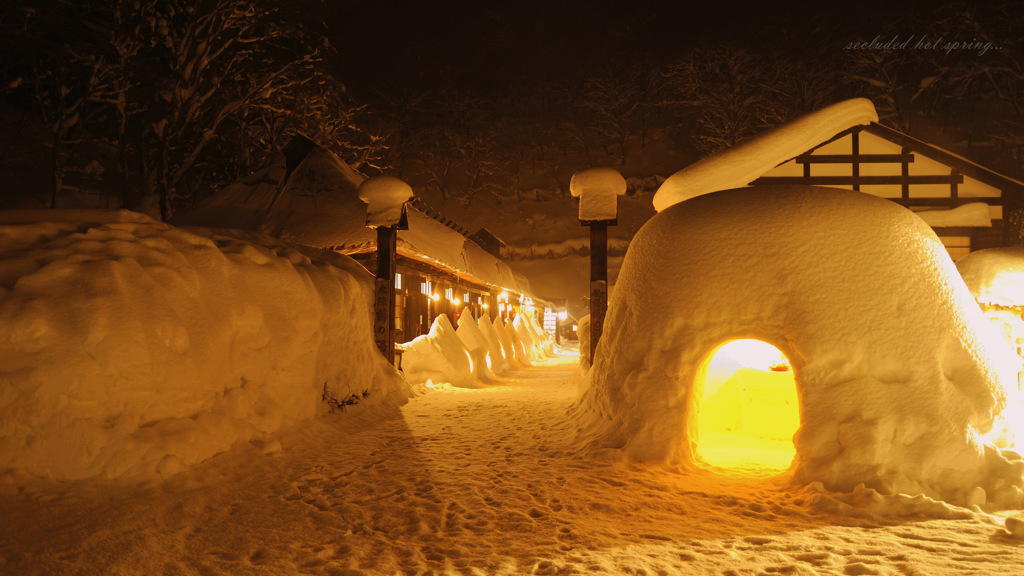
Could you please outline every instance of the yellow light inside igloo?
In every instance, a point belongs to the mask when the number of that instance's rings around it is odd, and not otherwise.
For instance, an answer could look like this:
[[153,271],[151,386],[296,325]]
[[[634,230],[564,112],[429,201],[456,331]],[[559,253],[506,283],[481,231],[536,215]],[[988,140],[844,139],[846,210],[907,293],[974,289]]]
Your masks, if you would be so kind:
[[757,340],[733,340],[719,347],[708,362],[699,409],[697,458],[713,467],[762,469],[767,473],[787,469],[796,455],[792,437],[800,425],[799,404],[794,374],[786,357],[773,345]]

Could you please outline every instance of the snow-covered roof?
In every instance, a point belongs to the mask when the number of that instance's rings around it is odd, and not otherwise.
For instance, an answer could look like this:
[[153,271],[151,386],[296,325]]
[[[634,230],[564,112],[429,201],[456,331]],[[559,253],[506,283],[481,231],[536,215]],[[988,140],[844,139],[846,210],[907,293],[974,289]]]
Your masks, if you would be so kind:
[[653,199],[654,208],[659,212],[672,205],[697,196],[721,190],[744,187],[775,166],[800,154],[847,129],[877,121],[877,113],[871,101],[864,98],[856,98],[837,103],[799,118],[740,144],[703,159],[672,175],[661,185]]
[[983,202],[973,202],[946,210],[924,210],[915,213],[932,227],[991,227],[992,223],[989,205]]
[[[170,222],[174,224],[257,231],[297,244],[346,253],[355,253],[375,249],[377,233],[366,226],[368,208],[357,192],[365,179],[326,148],[315,146],[286,179],[285,160],[280,159],[253,175],[229,186],[190,209],[175,215]],[[470,241],[466,237],[410,205],[407,209],[409,228],[398,232],[397,250],[400,254],[443,267],[453,272],[472,276],[482,283],[522,293],[505,264]]]

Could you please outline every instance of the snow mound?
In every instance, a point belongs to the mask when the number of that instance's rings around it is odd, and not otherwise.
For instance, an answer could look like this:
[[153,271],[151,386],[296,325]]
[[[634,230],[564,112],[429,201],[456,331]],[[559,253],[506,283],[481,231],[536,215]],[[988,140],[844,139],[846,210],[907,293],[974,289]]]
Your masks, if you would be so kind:
[[538,358],[554,357],[554,344],[551,340],[549,335],[541,326],[536,317],[530,316],[525,322],[526,327],[533,336],[537,348]]
[[492,360],[492,371],[496,374],[506,374],[512,367],[511,360],[508,356],[496,329],[488,315],[484,314],[477,320],[478,328],[485,339],[487,343],[489,353]]
[[436,317],[429,332],[401,345],[404,349],[401,365],[406,380],[413,385],[419,385],[447,383],[456,387],[473,388],[478,386],[473,371],[473,362],[470,352],[462,341],[446,315],[442,314]]
[[625,194],[627,189],[626,181],[619,172],[611,168],[592,168],[576,172],[572,177],[570,183],[570,192],[573,197],[580,199],[579,216],[580,221],[596,221],[615,220],[617,216],[617,197]]
[[494,318],[492,325],[494,333],[501,347],[503,357],[507,363],[509,369],[517,369],[522,367],[522,358],[517,353],[514,339],[511,332],[503,321],[500,316]]
[[703,159],[672,175],[660,186],[653,199],[654,208],[659,212],[682,201],[716,191],[746,186],[772,168],[811,149],[839,133],[852,127],[878,121],[877,113],[871,101],[864,98],[856,98],[834,104],[806,115],[723,151]]
[[960,259],[957,263],[957,267],[971,293],[980,304],[1009,307],[1024,307],[1024,247],[1005,247],[976,251]]
[[680,203],[652,218],[632,241],[610,303],[604,332],[575,413],[582,429],[581,442],[590,447],[618,448],[633,459],[694,465],[702,383],[697,380],[716,348],[733,339],[756,338],[778,347],[792,363],[800,405],[800,427],[794,438],[796,454],[792,469],[797,481],[821,481],[828,490],[848,492],[860,483],[883,494],[917,494],[961,504],[977,486],[985,490],[989,504],[1020,506],[1024,464],[1015,453],[984,445],[981,438],[1007,404],[1010,385],[1016,388],[1012,351],[994,334],[935,234],[918,216],[894,203],[862,193],[824,188],[772,186],[719,192]]
[[476,378],[482,382],[491,381],[493,361],[489,342],[481,330],[469,307],[464,307],[458,319],[458,326],[456,333],[470,354],[472,362],[472,370]]
[[371,227],[390,226],[398,224],[400,220],[403,206],[413,195],[413,190],[407,183],[395,177],[383,175],[370,178],[362,182],[358,189],[358,197],[367,204],[367,217],[366,226]]
[[260,440],[290,424],[345,405],[399,405],[408,398],[408,387],[376,350],[372,338],[372,277],[350,257],[293,246],[250,232],[234,237],[206,229],[183,230],[127,211],[5,212],[0,219],[0,322],[0,465],[46,477],[72,479],[100,475],[111,477],[157,472],[167,475],[223,451],[240,441]]

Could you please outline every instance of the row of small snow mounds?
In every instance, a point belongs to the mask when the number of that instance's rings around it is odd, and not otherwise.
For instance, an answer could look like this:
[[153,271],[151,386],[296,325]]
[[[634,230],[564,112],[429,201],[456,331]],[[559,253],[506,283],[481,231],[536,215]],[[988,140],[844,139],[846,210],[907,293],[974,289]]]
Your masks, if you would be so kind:
[[505,322],[498,316],[492,322],[488,314],[474,320],[470,308],[464,308],[458,318],[458,330],[454,327],[446,314],[439,315],[434,321],[429,332],[403,345],[402,371],[407,381],[414,386],[449,384],[456,387],[471,388],[494,382],[495,378],[553,355],[553,347],[547,335],[534,319],[520,313],[510,322]]
[[176,228],[130,212],[78,211],[48,213],[6,213],[0,223],[0,322],[5,328],[0,335],[0,468],[18,468],[40,476],[69,479],[100,475],[115,477],[155,471],[166,475],[230,448],[235,442],[261,439],[295,421],[310,418],[328,409],[323,398],[368,404],[400,404],[408,398],[408,387],[375,349],[372,339],[372,293],[369,275],[352,259],[331,253],[299,248],[256,234],[235,237],[209,230]]

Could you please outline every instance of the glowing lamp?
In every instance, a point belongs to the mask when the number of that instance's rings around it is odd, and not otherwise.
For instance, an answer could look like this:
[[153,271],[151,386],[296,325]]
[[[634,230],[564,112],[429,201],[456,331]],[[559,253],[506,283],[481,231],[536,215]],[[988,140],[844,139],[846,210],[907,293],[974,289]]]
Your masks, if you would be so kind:
[[462,301],[458,298],[456,298],[452,300],[453,305],[458,306],[461,302]]
[[431,295],[431,299],[435,301],[439,301],[440,299],[440,295],[436,293],[435,293]]

